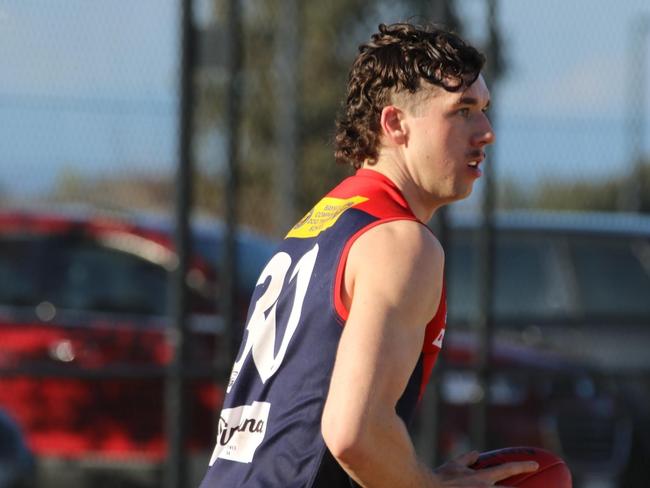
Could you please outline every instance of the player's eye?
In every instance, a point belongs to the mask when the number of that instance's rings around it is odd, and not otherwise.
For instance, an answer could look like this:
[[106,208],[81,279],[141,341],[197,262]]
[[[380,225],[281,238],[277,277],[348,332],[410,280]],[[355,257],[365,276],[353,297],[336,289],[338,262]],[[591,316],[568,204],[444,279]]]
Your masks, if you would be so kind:
[[470,111],[470,109],[466,107],[459,110],[458,109],[458,114],[465,118],[469,117]]

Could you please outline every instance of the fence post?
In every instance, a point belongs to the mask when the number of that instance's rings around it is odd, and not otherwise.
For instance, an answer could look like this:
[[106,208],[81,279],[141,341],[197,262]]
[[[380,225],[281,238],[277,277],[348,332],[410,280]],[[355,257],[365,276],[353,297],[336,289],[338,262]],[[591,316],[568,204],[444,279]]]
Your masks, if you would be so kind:
[[[489,445],[488,432],[488,412],[490,396],[490,386],[492,374],[491,357],[494,323],[494,291],[496,267],[495,258],[495,243],[494,212],[496,204],[497,191],[495,182],[497,163],[494,150],[488,146],[489,166],[484,175],[484,187],[482,207],[482,223],[480,231],[479,256],[479,315],[476,325],[478,355],[475,369],[482,394],[479,401],[472,406],[470,429],[473,449],[484,450]],[[484,73],[491,90],[491,105],[495,107],[496,89],[496,82],[501,69],[499,34],[497,24],[497,0],[488,0],[488,13],[487,17],[489,34],[486,50],[488,60]]]
[[168,339],[173,351],[172,361],[167,368],[165,409],[167,444],[167,462],[164,483],[165,488],[182,488],[186,486],[187,470],[187,461],[184,451],[187,419],[186,366],[187,360],[188,320],[189,300],[186,280],[191,252],[190,225],[190,216],[192,201],[192,159],[191,148],[193,103],[194,97],[193,82],[195,46],[195,34],[192,22],[192,0],[182,0],[180,18],[181,25],[180,82],[178,142],[178,163],[176,180],[175,225],[175,246],[178,258],[177,266],[173,275],[170,298],[172,323],[168,330]]
[[[444,355],[441,351],[437,358],[433,383],[428,385],[424,393],[420,407],[420,421],[416,447],[419,455],[428,465],[437,466],[444,461],[442,456],[440,439],[441,427],[444,423],[443,392],[443,380],[446,369]],[[452,30],[460,30],[460,25],[455,13],[453,0],[445,0],[441,2],[433,2],[426,0],[422,2],[421,10],[435,21]],[[449,255],[451,254],[448,223],[448,207],[444,206],[437,210],[433,224],[435,233],[446,254],[445,261],[449,263]],[[447,270],[447,265],[445,265],[445,275]]]
[[299,71],[301,41],[298,30],[300,25],[299,12],[300,4],[295,0],[282,0],[278,5],[279,11],[277,16],[276,33],[275,64],[276,64],[274,89],[276,96],[277,124],[276,122],[277,170],[273,171],[277,209],[275,227],[275,234],[279,236],[284,234],[293,223],[295,218],[295,195],[298,152],[298,123]]
[[629,163],[630,167],[627,177],[620,186],[621,190],[618,196],[618,206],[620,210],[638,213],[641,209],[643,190],[643,173],[647,101],[646,86],[646,75],[648,63],[648,49],[647,45],[650,40],[650,16],[639,16],[632,19],[628,35],[627,58],[627,146],[629,150]]
[[225,220],[224,251],[220,278],[222,283],[221,310],[224,327],[224,345],[222,358],[217,358],[218,363],[228,372],[236,358],[240,337],[237,327],[237,248],[236,244],[238,216],[239,178],[239,141],[241,125],[241,104],[243,80],[242,66],[243,44],[241,9],[239,0],[229,0],[227,45],[227,98],[226,102],[227,160],[226,182],[224,192]]

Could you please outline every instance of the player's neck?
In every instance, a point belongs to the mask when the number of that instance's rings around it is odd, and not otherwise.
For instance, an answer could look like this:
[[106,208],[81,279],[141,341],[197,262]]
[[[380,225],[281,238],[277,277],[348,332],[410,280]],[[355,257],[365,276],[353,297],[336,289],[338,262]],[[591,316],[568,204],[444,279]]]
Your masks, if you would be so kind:
[[363,165],[363,169],[369,169],[380,173],[392,181],[402,193],[414,215],[422,222],[426,223],[431,219],[434,213],[439,206],[434,205],[430,197],[422,189],[418,187],[409,173],[402,165],[397,164],[384,158],[379,158],[375,163],[371,164],[367,163]]

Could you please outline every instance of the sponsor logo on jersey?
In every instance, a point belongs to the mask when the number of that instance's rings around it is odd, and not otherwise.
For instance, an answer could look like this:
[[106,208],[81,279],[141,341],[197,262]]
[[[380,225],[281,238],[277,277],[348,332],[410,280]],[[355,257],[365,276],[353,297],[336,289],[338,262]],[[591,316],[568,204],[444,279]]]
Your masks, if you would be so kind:
[[435,346],[439,348],[442,348],[444,336],[445,334],[445,328],[441,329],[438,335],[434,341],[431,343]]
[[345,199],[330,197],[325,197],[314,206],[289,232],[285,238],[311,238],[318,235],[335,224],[341,215],[348,209],[360,203],[367,201],[368,198],[361,196],[356,196]]
[[250,463],[253,459],[255,451],[263,441],[265,435],[271,403],[267,402],[254,402],[250,405],[246,405],[222,410],[219,419],[216,445],[209,463],[211,467],[218,458],[244,463]]

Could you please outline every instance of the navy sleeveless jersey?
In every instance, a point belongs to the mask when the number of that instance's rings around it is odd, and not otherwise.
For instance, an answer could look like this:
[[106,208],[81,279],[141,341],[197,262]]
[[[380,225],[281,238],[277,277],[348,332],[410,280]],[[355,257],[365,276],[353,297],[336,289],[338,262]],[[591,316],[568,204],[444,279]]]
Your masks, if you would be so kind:
[[[276,253],[262,271],[253,294],[240,350],[232,371],[219,421],[216,446],[201,488],[276,488],[303,488],[355,486],[328,451],[321,434],[320,423],[339,340],[348,315],[341,298],[344,267],[350,246],[359,235],[376,225],[393,220],[417,220],[396,186],[387,178],[375,171],[362,169],[334,189],[291,229]],[[408,423],[429,376],[442,342],[446,317],[444,289],[436,315],[427,326],[421,355],[397,407],[397,414]]]

